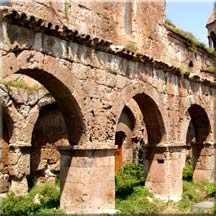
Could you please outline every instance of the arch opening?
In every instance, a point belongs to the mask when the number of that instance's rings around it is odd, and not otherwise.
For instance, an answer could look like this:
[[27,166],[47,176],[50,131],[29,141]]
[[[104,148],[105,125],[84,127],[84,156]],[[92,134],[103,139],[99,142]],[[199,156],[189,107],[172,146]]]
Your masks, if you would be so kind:
[[143,115],[143,120],[146,126],[147,133],[148,139],[148,144],[155,145],[156,145],[162,142],[166,133],[164,124],[163,119],[158,107],[151,97],[143,93],[141,94],[137,94],[134,98],[134,99],[137,103],[138,104]]
[[213,31],[211,32],[210,33],[210,40],[209,38],[210,42],[210,47],[214,46],[213,47],[213,49],[215,49],[216,51],[216,35]]
[[[202,144],[207,138],[210,132],[211,128],[209,119],[205,111],[201,106],[194,104],[188,110],[188,112],[191,118],[191,121],[189,125],[187,137],[187,143],[192,139],[188,137],[194,137],[196,143],[198,143]],[[188,132],[192,131],[191,132],[191,133]]]
[[45,106],[40,109],[38,118],[34,126],[32,134],[31,148],[30,163],[30,174],[28,177],[28,184],[30,188],[33,186],[34,182],[41,183],[46,182],[44,181],[54,182],[57,177],[59,180],[60,164],[60,154],[57,147],[62,146],[69,146],[68,138],[68,134],[64,120],[57,103],[54,102]]
[[[154,154],[157,154],[157,145],[165,141],[166,132],[162,116],[157,105],[151,97],[144,93],[140,93],[132,97],[126,104],[122,110],[119,119],[121,119],[122,115],[125,111],[126,105],[130,109],[133,114],[135,122],[133,124],[134,126],[131,131],[132,135],[131,141],[132,143],[133,149],[136,149],[136,156],[133,154],[129,156],[138,158],[137,164],[143,171],[144,180],[144,184],[148,187],[152,184],[151,180],[151,176],[153,175],[155,163],[161,163],[156,166],[165,166],[161,161],[154,160]],[[126,157],[128,154],[125,155],[124,148],[123,144],[122,158]],[[118,130],[119,122],[117,126],[116,139],[118,135]],[[143,184],[143,178],[139,183]],[[132,121],[132,119],[129,120]],[[117,146],[117,140],[116,143]],[[118,196],[118,190],[117,193]]]
[[52,75],[42,70],[38,70],[34,69],[34,70],[25,69],[17,72],[17,73],[23,74],[28,76],[34,79],[44,86],[51,94],[55,100],[61,112],[65,122],[67,129],[68,133],[68,137],[71,145],[76,145],[79,143],[85,129],[83,121],[83,119],[80,107],[76,100],[72,95],[70,90],[58,79]]
[[[190,120],[188,127],[186,136],[187,152],[186,162],[187,166],[191,166],[192,171],[191,176],[188,176],[188,179],[192,180],[196,182],[202,181],[209,178],[206,176],[209,175],[209,168],[206,163],[209,158],[210,158],[209,153],[206,156],[205,149],[210,147],[206,146],[206,141],[208,141],[208,138],[211,132],[211,127],[209,119],[207,114],[204,108],[203,109],[200,105],[194,104],[189,107],[188,112],[191,119]],[[207,151],[209,152],[211,149]]]
[[[35,125],[34,131],[33,128],[35,121],[30,121],[31,126],[33,131],[32,131],[29,133],[33,133],[32,140],[33,145],[29,147],[30,143],[24,146],[18,146],[17,154],[13,156],[17,158],[17,163],[13,165],[15,169],[24,159],[25,161],[25,169],[21,171],[18,177],[18,173],[10,173],[12,180],[13,189],[16,189],[20,187],[25,187],[25,191],[27,192],[28,186],[33,186],[34,179],[32,178],[34,174],[30,172],[38,169],[43,172],[47,170],[50,171],[50,166],[53,166],[53,160],[52,153],[54,153],[59,159],[60,157],[59,153],[55,147],[55,151],[50,147],[49,152],[44,161],[40,160],[44,152],[42,147],[40,150],[38,145],[42,146],[47,145],[44,143],[49,143],[48,145],[50,146],[60,138],[67,140],[68,138],[68,145],[75,145],[80,144],[82,135],[83,135],[85,129],[82,116],[81,109],[77,101],[72,94],[73,90],[69,89],[64,82],[64,77],[59,77],[59,75],[56,75],[43,70],[35,69],[23,69],[18,71],[14,74],[12,74],[4,78],[11,84],[14,80],[10,81],[10,76],[17,75],[25,77],[30,78],[36,81],[51,94],[55,101],[54,104],[41,109],[40,117],[39,118]],[[52,133],[49,129],[44,126],[46,125],[42,120],[47,113],[49,114],[48,110],[52,110],[52,114],[48,117],[51,121],[49,122],[54,128],[56,120],[53,116],[57,113],[60,116],[58,120],[61,126],[64,125],[64,131],[60,130],[60,132],[56,126],[55,131],[58,133]],[[41,107],[41,105],[37,104],[33,104],[31,108]],[[61,190],[64,188],[65,182],[61,180]],[[22,88],[23,92],[26,89],[18,85],[18,88]],[[43,137],[38,140],[38,135],[43,135]],[[44,129],[38,132],[38,127]],[[33,162],[30,166],[30,161],[34,161],[34,165]],[[34,156],[38,153],[36,160]],[[59,163],[55,165],[59,168]],[[27,186],[27,176],[29,181]],[[22,157],[19,157],[19,154],[22,154]],[[68,169],[67,167],[65,172],[66,174]],[[28,132],[32,129],[29,127]],[[24,121],[28,119],[24,117]],[[19,108],[20,104],[17,105]],[[22,134],[21,130],[19,133]],[[56,180],[53,178],[54,182]],[[31,167],[31,170],[28,168]]]

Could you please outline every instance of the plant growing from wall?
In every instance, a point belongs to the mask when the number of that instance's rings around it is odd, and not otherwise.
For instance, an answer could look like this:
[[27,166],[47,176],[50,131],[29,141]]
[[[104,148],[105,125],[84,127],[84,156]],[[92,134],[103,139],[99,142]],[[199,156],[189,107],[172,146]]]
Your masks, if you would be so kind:
[[184,38],[188,41],[187,45],[188,45],[191,51],[193,51],[192,47],[199,47],[203,49],[209,54],[215,56],[216,56],[216,52],[212,49],[208,48],[205,44],[201,42],[191,33],[183,30],[174,25],[169,19],[167,19],[164,26],[169,30],[183,37]]
[[210,66],[205,69],[208,71],[214,73],[216,73],[216,67],[214,66]]
[[69,16],[70,0],[65,0],[64,3],[64,7],[65,17],[68,18]]
[[136,52],[140,49],[137,47],[137,44],[135,42],[129,41],[127,45],[125,47],[130,50],[134,52]]

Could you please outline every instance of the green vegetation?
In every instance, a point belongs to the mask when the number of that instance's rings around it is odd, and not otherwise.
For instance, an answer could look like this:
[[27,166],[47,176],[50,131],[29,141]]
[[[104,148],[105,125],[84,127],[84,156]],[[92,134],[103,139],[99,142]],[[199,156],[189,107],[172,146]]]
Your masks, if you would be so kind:
[[202,48],[209,54],[216,56],[216,52],[212,49],[208,48],[205,44],[199,41],[192,33],[188,32],[185,31],[175,26],[171,21],[167,19],[165,23],[165,27],[169,30],[181,36],[187,40],[188,42],[187,46],[188,45],[190,47],[198,47]]
[[70,0],[69,2],[69,0],[65,0],[64,3],[64,7],[65,17],[68,18],[69,16]]
[[3,215],[18,215],[39,214],[60,214],[64,213],[63,210],[59,209],[60,191],[58,186],[46,183],[42,186],[34,186],[32,190],[26,195],[21,196],[17,196],[12,193],[9,193],[6,197],[2,199],[2,203],[1,204],[2,208],[1,210]]
[[1,81],[1,83],[8,87],[13,87],[23,89],[30,92],[37,92],[41,90],[46,90],[45,87],[41,86],[29,86],[28,83],[27,84],[24,80],[20,80],[10,81],[5,80]]
[[207,182],[200,183],[196,183],[189,181],[184,181],[183,184],[183,192],[182,199],[179,203],[178,201],[178,207],[181,211],[182,212],[188,212],[192,206],[194,204],[208,199],[212,199],[215,197],[216,189],[216,185],[212,183],[205,183]]
[[130,50],[134,52],[137,52],[139,50],[136,43],[131,41],[125,46],[125,47]]
[[210,66],[205,69],[208,71],[214,73],[216,73],[216,67],[214,66]]
[[[137,214],[141,213],[146,214],[176,214],[189,213],[192,206],[194,204],[201,201],[214,199],[216,195],[216,188],[215,184],[209,183],[196,183],[192,182],[192,164],[191,159],[186,160],[186,165],[183,171],[183,191],[182,200],[178,202],[171,202],[173,201],[166,202],[156,199],[144,186],[143,171],[143,167],[141,164],[137,165],[127,165],[116,177],[116,209],[120,210],[122,214]],[[209,213],[213,213],[215,208],[212,208]]]
[[127,198],[127,196],[131,195],[134,191],[134,187],[142,185],[144,185],[144,178],[143,169],[144,169],[142,164],[137,165],[133,164],[129,165],[126,165],[124,169],[117,175],[115,179],[116,185],[116,196],[119,198],[123,199]]
[[[127,165],[116,177],[116,209],[120,210],[122,214],[178,214],[189,213],[193,204],[206,200],[213,200],[216,196],[216,185],[211,183],[195,183],[191,181],[192,173],[191,161],[187,160],[186,166],[184,170],[184,176],[182,200],[178,202],[165,202],[157,199],[151,194],[149,190],[144,187],[143,168],[144,168],[142,164],[134,165],[135,164]],[[60,194],[59,185],[59,180],[56,185],[47,184],[47,183],[42,186],[34,186],[28,194],[24,196],[17,196],[10,192],[5,199],[4,197],[1,201],[2,210],[1,210],[2,214],[7,215],[50,214],[65,214],[59,207]],[[209,213],[213,214],[216,209],[212,208]]]
[[183,170],[183,180],[190,181],[192,181],[193,171],[192,165],[192,161],[191,158],[187,158],[186,161],[185,166]]

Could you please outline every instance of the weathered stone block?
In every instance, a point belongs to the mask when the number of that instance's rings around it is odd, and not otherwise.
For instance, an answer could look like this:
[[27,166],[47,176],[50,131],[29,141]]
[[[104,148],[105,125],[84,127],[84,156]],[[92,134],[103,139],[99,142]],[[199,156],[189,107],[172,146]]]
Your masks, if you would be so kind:
[[215,181],[215,169],[206,169],[206,170],[204,169],[200,170],[202,169],[198,170],[200,169],[195,169],[193,175],[193,181],[196,182],[210,182],[214,183]]
[[[72,150],[72,152],[61,152],[61,160],[65,160],[66,162],[62,161],[61,164],[60,178],[62,183],[61,186],[61,207],[65,209],[69,214],[69,212],[78,213],[96,213],[105,212],[109,209],[113,210],[115,205],[114,203],[115,195],[114,168],[114,150],[102,149],[100,150],[88,150],[84,151],[78,150]],[[62,167],[65,163],[68,167]],[[98,159],[103,158],[102,161]],[[104,161],[107,165],[105,167]]]
[[28,185],[26,177],[24,177],[20,178],[20,179],[13,176],[12,175],[11,182],[10,191],[11,191],[18,195],[25,195],[28,191]]
[[0,179],[0,193],[4,193],[8,191],[9,189],[9,183],[8,179]]

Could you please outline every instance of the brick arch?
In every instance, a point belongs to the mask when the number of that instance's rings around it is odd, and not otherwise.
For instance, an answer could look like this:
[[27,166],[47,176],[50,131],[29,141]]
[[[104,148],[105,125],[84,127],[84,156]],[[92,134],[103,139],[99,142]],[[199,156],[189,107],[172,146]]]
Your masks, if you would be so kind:
[[134,99],[137,103],[143,115],[147,130],[148,138],[148,144],[150,144],[155,145],[166,141],[166,131],[165,126],[162,115],[165,112],[161,112],[162,108],[157,105],[156,101],[159,100],[159,93],[150,84],[146,83],[145,84],[139,83],[131,83],[131,84],[122,90],[122,91],[114,102],[114,104],[112,108],[112,112],[118,120],[124,107],[131,99]]
[[[26,75],[36,80],[44,86],[51,94],[54,98],[58,104],[63,115],[67,128],[69,135],[70,144],[80,144],[84,141],[85,125],[83,120],[82,109],[82,100],[78,95],[80,94],[81,88],[73,75],[70,70],[66,67],[62,61],[49,55],[45,55],[39,52],[26,50],[15,56],[15,53],[10,53],[7,57],[2,59],[3,68],[3,72],[2,77],[4,78],[14,73],[18,73]],[[10,67],[7,63],[8,60],[10,63]]]

